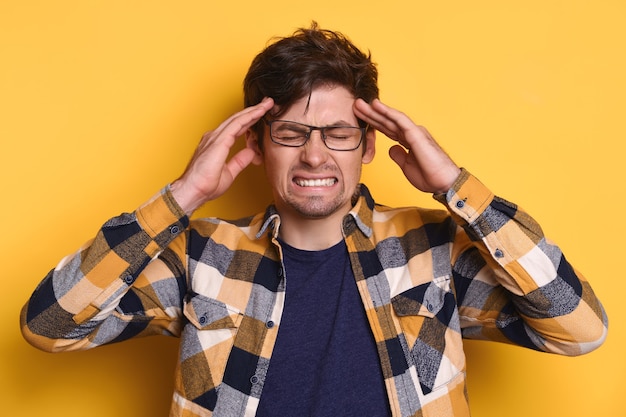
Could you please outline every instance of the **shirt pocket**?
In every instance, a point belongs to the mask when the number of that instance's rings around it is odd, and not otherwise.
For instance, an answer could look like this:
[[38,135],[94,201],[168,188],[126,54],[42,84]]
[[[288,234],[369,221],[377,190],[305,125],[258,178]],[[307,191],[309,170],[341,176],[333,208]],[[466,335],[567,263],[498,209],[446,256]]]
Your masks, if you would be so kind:
[[184,314],[191,324],[200,330],[237,329],[243,316],[239,310],[218,300],[204,296],[197,293],[193,292],[187,295],[184,305]]
[[465,370],[465,364],[456,299],[450,288],[450,276],[445,276],[417,286],[403,292],[392,298],[392,305],[407,344],[409,361],[415,366],[423,394],[426,395],[446,385]]
[[[180,364],[182,377],[176,382],[184,386],[177,386],[178,391],[184,393],[187,398],[195,398],[217,388],[223,378],[227,361],[234,344],[234,340],[243,317],[243,312],[218,300],[204,296],[195,292],[191,292],[186,296],[183,307],[183,313],[188,322],[185,326],[181,337]],[[193,378],[185,378],[192,375],[196,376]]]

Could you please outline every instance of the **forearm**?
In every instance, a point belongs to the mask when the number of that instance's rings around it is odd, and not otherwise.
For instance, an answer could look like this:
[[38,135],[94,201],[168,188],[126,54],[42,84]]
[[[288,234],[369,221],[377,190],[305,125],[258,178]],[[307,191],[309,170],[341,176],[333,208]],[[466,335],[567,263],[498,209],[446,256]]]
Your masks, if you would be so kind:
[[[585,353],[598,347],[606,337],[607,324],[606,315],[599,301],[588,283],[568,262],[558,246],[546,239],[541,228],[533,218],[513,204],[494,196],[472,176],[464,172],[450,192],[437,198],[448,206],[455,220],[467,232],[459,240],[454,258],[457,285],[466,289],[459,301],[461,314],[466,326],[465,336],[503,340],[541,350],[570,355]],[[467,248],[475,248],[480,254],[481,261]]]
[[124,315],[120,303],[128,304],[129,300],[138,298],[134,293],[137,286],[150,285],[151,282],[167,278],[175,280],[180,278],[184,266],[173,272],[170,268],[147,267],[157,261],[155,257],[169,245],[176,247],[177,259],[184,259],[184,242],[172,242],[185,230],[188,220],[172,202],[168,192],[164,192],[131,214],[124,214],[114,218],[105,223],[94,239],[73,255],[64,259],[39,285],[23,309],[21,317],[22,330],[25,338],[34,345],[48,351],[86,348],[113,340],[117,337],[116,332],[124,331],[125,325],[113,325],[112,321],[146,320],[145,314],[137,314],[137,318]]

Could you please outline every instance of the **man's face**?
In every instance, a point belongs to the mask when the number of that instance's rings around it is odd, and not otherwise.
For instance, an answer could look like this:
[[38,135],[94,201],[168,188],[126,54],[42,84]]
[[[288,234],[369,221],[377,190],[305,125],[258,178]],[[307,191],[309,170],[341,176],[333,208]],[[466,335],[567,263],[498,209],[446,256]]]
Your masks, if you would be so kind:
[[[266,127],[262,157],[267,177],[273,192],[274,201],[281,216],[312,218],[325,218],[335,215],[343,217],[352,208],[352,197],[360,180],[362,163],[369,163],[374,157],[374,131],[370,129],[359,148],[351,151],[336,151],[327,148],[323,141],[319,130],[313,131],[309,140],[302,147],[287,147],[271,142],[269,128]],[[299,100],[280,116],[280,120],[287,120],[320,127],[338,125],[358,126],[358,121],[353,112],[354,97],[346,88],[339,86],[322,86],[313,90],[310,96]],[[362,151],[367,140],[366,152]]]

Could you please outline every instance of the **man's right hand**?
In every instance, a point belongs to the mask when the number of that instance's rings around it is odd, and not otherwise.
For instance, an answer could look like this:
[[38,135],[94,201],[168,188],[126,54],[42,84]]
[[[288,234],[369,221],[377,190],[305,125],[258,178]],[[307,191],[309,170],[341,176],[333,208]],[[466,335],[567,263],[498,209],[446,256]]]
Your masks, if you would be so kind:
[[172,183],[170,188],[175,199],[182,209],[189,215],[206,202],[217,198],[226,192],[236,178],[253,160],[255,156],[255,151],[247,147],[236,153],[231,159],[227,161],[229,153],[237,138],[241,136],[258,121],[273,107],[274,103],[271,98],[264,98],[259,104],[246,108],[230,117],[218,126],[215,130],[205,133],[192,158],[181,177]]

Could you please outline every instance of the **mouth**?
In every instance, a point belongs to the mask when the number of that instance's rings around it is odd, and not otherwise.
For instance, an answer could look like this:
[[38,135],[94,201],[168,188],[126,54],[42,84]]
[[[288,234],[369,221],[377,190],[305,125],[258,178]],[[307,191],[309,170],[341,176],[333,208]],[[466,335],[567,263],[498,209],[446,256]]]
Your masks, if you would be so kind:
[[331,177],[333,178],[323,178],[313,179],[295,178],[294,183],[301,187],[330,187],[334,185],[338,182],[337,178]]

